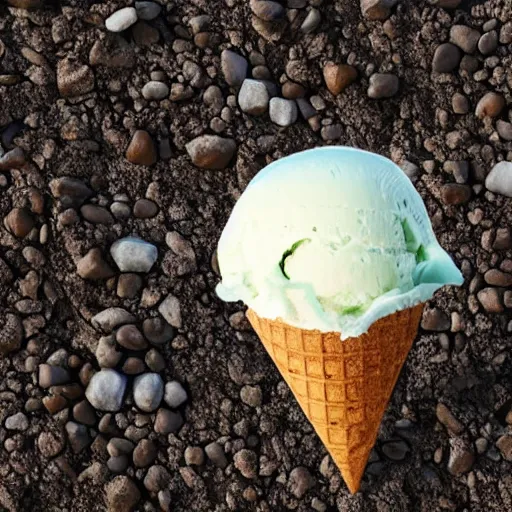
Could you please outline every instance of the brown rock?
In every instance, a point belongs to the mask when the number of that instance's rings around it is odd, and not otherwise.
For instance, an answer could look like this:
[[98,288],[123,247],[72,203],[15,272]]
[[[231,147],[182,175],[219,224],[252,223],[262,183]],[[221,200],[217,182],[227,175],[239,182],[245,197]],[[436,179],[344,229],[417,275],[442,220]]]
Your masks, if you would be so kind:
[[97,40],[92,47],[89,56],[89,61],[92,66],[105,66],[111,68],[132,68],[135,64],[135,54],[132,45],[126,41],[123,37],[117,34],[105,34],[103,39]]
[[475,457],[469,446],[460,438],[452,438],[450,441],[450,452],[448,464],[448,471],[453,475],[460,475],[469,471],[473,465]]
[[476,116],[480,118],[489,117],[495,117],[499,115],[502,110],[505,106],[505,101],[504,97],[500,94],[492,92],[488,92],[479,101],[476,107],[475,112]]
[[24,208],[13,208],[5,218],[4,223],[6,227],[11,233],[17,237],[22,238],[28,235],[34,226],[34,221],[28,210]]
[[151,218],[157,215],[158,211],[158,207],[153,201],[146,199],[139,199],[135,204],[133,210],[135,217],[143,219]]
[[506,250],[512,248],[512,237],[511,230],[507,227],[505,228],[498,228],[496,231],[496,235],[495,239],[493,243],[493,250]]
[[496,445],[501,452],[506,461],[512,461],[512,435],[503,435],[497,440]]
[[141,359],[134,357],[130,357],[126,359],[123,365],[122,370],[125,374],[130,375],[137,375],[145,371],[145,367],[144,363]]
[[285,10],[283,6],[277,2],[270,0],[250,0],[249,4],[251,9],[253,13],[261,19],[267,21],[274,21],[284,16]]
[[339,94],[347,87],[357,79],[357,70],[352,66],[344,64],[337,64],[330,62],[323,67],[323,75],[328,89],[335,97]]
[[57,83],[60,94],[65,97],[73,97],[82,95],[94,90],[94,73],[88,66],[67,59],[63,59],[57,65]]
[[87,204],[82,206],[80,210],[85,220],[94,224],[102,224],[109,225],[114,223],[114,219],[110,212],[103,207],[91,204]]
[[421,326],[424,330],[431,331],[437,331],[437,332],[449,330],[450,328],[450,320],[448,316],[444,312],[437,308],[424,308],[421,324]]
[[87,400],[83,400],[75,405],[73,409],[73,415],[76,421],[83,424],[91,426],[95,425],[97,418],[94,410]]
[[47,396],[42,399],[42,402],[44,406],[50,414],[54,414],[62,410],[68,406],[68,401],[64,397],[60,395],[54,396]]
[[144,479],[144,485],[150,493],[157,493],[168,486],[171,478],[167,470],[163,466],[155,465],[150,467]]
[[389,73],[374,73],[369,80],[369,87],[367,93],[369,97],[375,99],[388,98],[397,94],[399,87],[399,80],[397,76]]
[[480,302],[484,308],[488,313],[502,313],[504,309],[502,302],[502,294],[500,289],[488,287],[481,290],[477,293],[477,297]]
[[25,156],[21,148],[15,148],[12,150],[7,152],[2,156],[0,158],[0,170],[18,169],[23,166],[26,162]]
[[507,273],[496,269],[491,269],[485,273],[484,278],[486,283],[492,286],[505,287],[512,286],[512,274]]
[[192,140],[186,145],[186,149],[193,163],[200,168],[215,170],[219,169],[224,169],[228,165],[236,150],[236,143],[233,139],[225,138],[215,135],[202,135]]
[[0,309],[0,354],[7,354],[17,350],[21,347],[21,343],[23,338],[23,327],[21,321],[18,316],[10,313],[5,314]]
[[462,424],[456,419],[446,405],[442,403],[438,403],[436,410],[436,414],[438,419],[448,430],[457,435],[459,435],[463,432],[464,428]]
[[288,81],[283,84],[282,89],[282,94],[284,98],[291,99],[296,99],[305,97],[306,92],[305,88],[301,85],[291,81]]
[[448,73],[454,70],[460,63],[462,56],[458,47],[450,43],[444,43],[436,48],[433,58],[432,65],[433,71],[440,73]]
[[460,48],[466,53],[471,54],[476,50],[480,37],[480,33],[476,30],[470,27],[463,25],[453,25],[450,30],[450,42],[456,45]]
[[397,0],[361,0],[360,3],[362,14],[367,18],[371,20],[384,20],[390,16],[391,9],[397,2]]
[[106,503],[108,508],[108,512],[132,512],[139,501],[141,496],[136,484],[129,478],[125,476],[117,476],[105,486],[106,496]]
[[146,349],[148,345],[142,334],[136,326],[132,324],[125,325],[120,327],[116,333],[116,341],[123,347],[129,350],[141,350]]
[[468,202],[471,197],[471,187],[467,185],[461,184],[450,183],[442,186],[441,191],[441,198],[444,204],[449,205],[457,205],[462,204]]
[[140,290],[143,284],[142,278],[136,274],[128,273],[124,274],[120,274],[117,285],[117,295],[122,298],[132,298],[136,297]]
[[146,439],[142,439],[135,448],[133,452],[133,457],[134,465],[139,468],[148,466],[153,463],[156,458],[157,454],[157,449],[155,445],[152,441]]
[[114,271],[103,258],[101,250],[98,248],[93,248],[83,257],[77,263],[77,274],[84,279],[96,280],[107,279],[114,275]]
[[159,38],[159,34],[158,30],[147,23],[143,21],[138,21],[131,29],[134,41],[139,46],[150,46],[158,42]]
[[150,166],[157,162],[157,153],[155,145],[151,137],[147,131],[141,130],[137,130],[134,134],[126,152],[126,159],[133,164]]
[[42,432],[39,436],[37,440],[37,445],[41,453],[44,457],[49,458],[53,457],[57,455],[61,452],[64,447],[64,440],[61,435],[53,432]]

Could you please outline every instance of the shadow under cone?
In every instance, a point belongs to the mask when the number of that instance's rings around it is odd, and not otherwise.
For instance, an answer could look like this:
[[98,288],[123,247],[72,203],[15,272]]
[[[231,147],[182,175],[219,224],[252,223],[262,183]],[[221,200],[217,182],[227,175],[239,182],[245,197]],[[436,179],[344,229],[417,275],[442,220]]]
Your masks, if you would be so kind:
[[296,328],[280,321],[261,318],[252,310],[247,310],[247,316],[251,324],[340,471],[351,493],[357,492],[371,450],[377,437],[381,421],[397,379],[416,335],[423,306],[419,305],[412,308],[400,311],[379,320],[372,325],[368,332],[358,337],[341,341],[339,332],[325,332]]

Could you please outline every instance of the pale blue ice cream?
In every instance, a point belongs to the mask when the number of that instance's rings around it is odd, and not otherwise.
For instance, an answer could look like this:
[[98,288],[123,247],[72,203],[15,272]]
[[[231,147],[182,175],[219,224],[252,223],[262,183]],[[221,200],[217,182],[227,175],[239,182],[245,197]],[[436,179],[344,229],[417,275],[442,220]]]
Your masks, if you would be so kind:
[[223,281],[216,287],[219,297],[227,301],[242,300],[260,316],[269,319],[281,318],[284,322],[299,328],[341,332],[341,339],[362,335],[378,319],[430,299],[436,290],[447,284],[460,285],[464,280],[450,257],[437,242],[422,199],[402,170],[391,161],[379,155],[347,147],[328,147],[304,151],[279,160],[267,166],[254,177],[236,204],[219,241],[218,258]]

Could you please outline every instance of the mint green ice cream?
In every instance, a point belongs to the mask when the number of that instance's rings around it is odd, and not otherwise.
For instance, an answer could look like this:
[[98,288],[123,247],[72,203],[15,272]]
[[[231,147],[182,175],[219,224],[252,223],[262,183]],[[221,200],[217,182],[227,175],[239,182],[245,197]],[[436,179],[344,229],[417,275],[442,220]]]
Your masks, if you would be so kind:
[[218,258],[223,281],[216,287],[219,297],[227,301],[242,300],[260,316],[271,319],[280,318],[285,322],[299,328],[341,332],[341,339],[362,335],[377,320],[390,314],[428,300],[443,284],[461,285],[464,279],[450,257],[437,242],[423,201],[403,171],[390,160],[372,153],[346,147],[328,147],[305,151],[279,160],[267,166],[254,177],[236,204],[219,241]]

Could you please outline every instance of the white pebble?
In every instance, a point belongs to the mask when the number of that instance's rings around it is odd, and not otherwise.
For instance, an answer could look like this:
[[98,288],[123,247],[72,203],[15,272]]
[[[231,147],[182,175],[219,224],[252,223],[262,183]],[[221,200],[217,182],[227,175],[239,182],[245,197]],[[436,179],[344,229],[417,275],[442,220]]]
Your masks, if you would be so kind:
[[105,20],[105,25],[108,30],[112,32],[121,32],[125,30],[135,23],[138,18],[136,9],[132,7],[125,7],[115,12],[109,17]]

